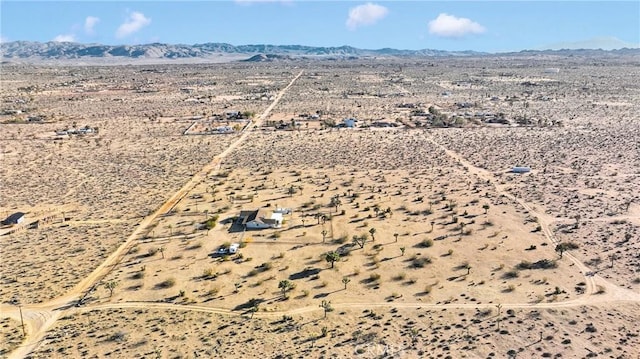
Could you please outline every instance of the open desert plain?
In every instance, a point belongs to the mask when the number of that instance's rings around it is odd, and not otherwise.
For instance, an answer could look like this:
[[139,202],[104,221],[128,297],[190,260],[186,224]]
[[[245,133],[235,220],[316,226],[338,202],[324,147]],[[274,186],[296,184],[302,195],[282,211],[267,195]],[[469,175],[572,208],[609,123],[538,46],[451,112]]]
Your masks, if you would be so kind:
[[0,358],[640,358],[640,69],[636,55],[573,56],[523,53],[517,56],[380,58],[111,66],[82,66],[2,64],[0,130],[0,213],[3,219],[20,218],[20,222],[0,227]]

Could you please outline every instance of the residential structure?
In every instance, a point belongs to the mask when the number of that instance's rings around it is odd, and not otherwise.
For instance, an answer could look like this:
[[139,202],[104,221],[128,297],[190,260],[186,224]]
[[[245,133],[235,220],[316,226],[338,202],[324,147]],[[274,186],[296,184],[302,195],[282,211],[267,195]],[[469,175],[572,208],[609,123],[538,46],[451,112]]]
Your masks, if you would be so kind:
[[25,218],[25,213],[21,212],[15,212],[2,221],[2,225],[12,225],[19,224],[23,222]]
[[343,120],[344,125],[348,128],[351,128],[356,127],[357,119],[353,118],[347,118]]
[[240,216],[239,214],[238,222],[243,225],[245,229],[255,229],[278,228],[282,227],[283,218],[283,214],[276,212],[268,211],[264,209],[260,209],[256,210],[249,210],[241,211]]

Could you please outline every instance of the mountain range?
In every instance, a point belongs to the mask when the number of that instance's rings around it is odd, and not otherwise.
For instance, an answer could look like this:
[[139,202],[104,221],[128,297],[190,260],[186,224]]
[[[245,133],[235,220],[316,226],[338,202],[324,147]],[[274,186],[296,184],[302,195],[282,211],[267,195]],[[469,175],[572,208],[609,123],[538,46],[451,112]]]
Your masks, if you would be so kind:
[[[226,43],[209,43],[189,45],[177,44],[154,43],[138,45],[116,45],[86,44],[66,42],[39,42],[16,41],[0,43],[0,56],[3,61],[16,60],[26,61],[33,60],[58,60],[123,59],[169,60],[184,59],[212,59],[225,55],[234,55],[235,60],[243,60],[256,62],[290,60],[298,58],[330,58],[345,59],[369,57],[397,57],[420,56],[436,57],[449,56],[481,56],[494,55],[489,53],[470,51],[448,51],[428,49],[416,50],[402,50],[387,48],[373,50],[369,49],[361,49],[349,46],[331,47],[318,47],[299,45],[267,45],[263,44],[234,46]],[[517,55],[532,55],[541,54],[566,56],[570,54],[588,56],[597,55],[601,56],[640,55],[640,49],[600,50],[586,50],[544,50],[540,51],[528,50],[519,52],[495,54],[500,56]]]

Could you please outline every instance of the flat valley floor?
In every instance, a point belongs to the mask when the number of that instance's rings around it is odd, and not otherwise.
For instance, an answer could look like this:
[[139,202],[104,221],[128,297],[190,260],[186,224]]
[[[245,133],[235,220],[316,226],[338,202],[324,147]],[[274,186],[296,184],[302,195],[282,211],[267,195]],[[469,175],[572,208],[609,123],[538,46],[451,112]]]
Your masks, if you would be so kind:
[[[118,66],[59,66],[3,65],[0,152],[0,215],[25,212],[24,222],[0,228],[1,358],[305,358],[637,358],[640,354],[640,141],[640,70],[635,57],[520,57],[381,59],[373,60]],[[284,212],[282,226],[258,230],[244,229],[240,212],[260,209],[260,213]],[[237,253],[218,253],[234,242],[240,245]],[[513,166],[528,166],[531,172],[519,174],[510,171]],[[355,128],[345,126],[347,117],[357,119]],[[215,134],[216,126],[234,130]]]

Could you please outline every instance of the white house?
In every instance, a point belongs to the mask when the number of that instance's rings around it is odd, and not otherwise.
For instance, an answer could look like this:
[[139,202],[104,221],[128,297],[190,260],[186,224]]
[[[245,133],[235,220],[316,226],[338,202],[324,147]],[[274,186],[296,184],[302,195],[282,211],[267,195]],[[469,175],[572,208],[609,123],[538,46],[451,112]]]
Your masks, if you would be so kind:
[[245,229],[255,229],[278,228],[282,227],[283,217],[282,213],[273,212],[269,212],[263,209],[257,209],[259,210],[241,211],[238,219],[242,225],[244,225]]
[[230,133],[234,132],[232,127],[228,126],[220,126],[215,128],[215,132],[220,133]]
[[357,119],[353,118],[347,118],[343,120],[344,125],[348,128],[352,128],[357,126],[356,125]]

